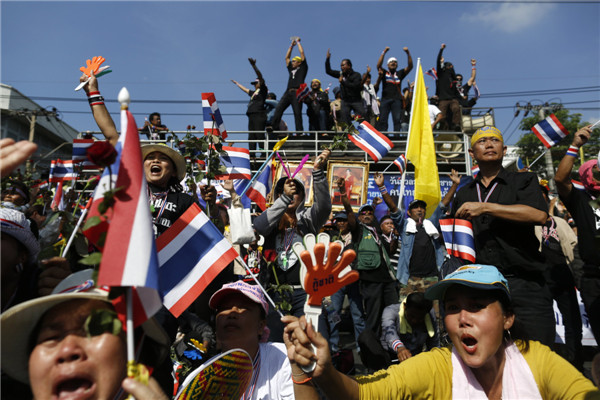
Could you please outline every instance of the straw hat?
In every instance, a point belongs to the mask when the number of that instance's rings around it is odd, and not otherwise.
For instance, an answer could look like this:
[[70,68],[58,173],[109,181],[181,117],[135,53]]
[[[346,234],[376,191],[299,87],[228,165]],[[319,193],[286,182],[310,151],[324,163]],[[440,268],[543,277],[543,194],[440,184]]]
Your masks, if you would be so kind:
[[148,155],[153,152],[158,152],[162,153],[171,159],[175,167],[178,181],[182,181],[185,177],[186,173],[186,161],[183,155],[182,155],[177,151],[164,144],[150,144],[148,145],[144,145],[141,147],[142,151],[142,159],[145,160]]

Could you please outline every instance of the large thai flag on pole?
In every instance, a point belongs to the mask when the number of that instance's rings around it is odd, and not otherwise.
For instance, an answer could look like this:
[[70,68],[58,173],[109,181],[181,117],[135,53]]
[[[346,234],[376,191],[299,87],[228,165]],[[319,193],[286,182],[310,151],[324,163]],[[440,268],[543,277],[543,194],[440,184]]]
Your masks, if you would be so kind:
[[147,186],[144,173],[137,125],[131,113],[127,110],[121,110],[121,133],[119,141],[121,153],[116,182],[116,187],[121,188],[114,196],[115,202],[112,216],[106,237],[106,241],[99,272],[98,284],[113,287],[133,287],[139,301],[134,300],[134,317],[136,324],[152,316],[162,305],[159,293],[158,258],[155,245],[153,224],[147,194]]
[[248,149],[234,147],[222,146],[222,150],[226,152],[226,154],[220,156],[221,165],[223,165],[226,169],[226,173],[215,175],[215,179],[251,179],[250,156]]
[[75,165],[80,165],[83,167],[90,169],[99,169],[99,167],[97,166],[87,158],[87,149],[96,141],[93,139],[74,139],[73,141],[72,160]]
[[534,126],[532,130],[535,134],[542,142],[546,146],[544,147],[550,148],[560,142],[563,138],[569,134],[568,130],[562,125],[556,116],[553,114],[548,117]]
[[406,169],[406,158],[404,154],[402,154],[393,162],[398,168],[400,173],[402,174]]
[[302,83],[298,89],[296,90],[296,94],[298,102],[300,102],[302,101],[309,95],[310,91],[310,90],[307,84],[306,83]]
[[265,211],[267,207],[267,197],[271,190],[272,186],[272,166],[267,166],[261,173],[258,178],[254,181],[247,191],[246,194],[250,199],[256,203],[259,208],[263,211]]
[[64,160],[59,159],[55,160],[52,160],[50,169],[49,178],[49,182],[53,183],[77,179],[77,174],[74,170],[73,161],[71,160]]
[[205,135],[209,133],[219,136],[223,139],[227,139],[227,133],[214,93],[202,93],[202,99],[204,127],[204,131]]
[[355,145],[363,150],[376,162],[382,159],[394,145],[387,137],[377,130],[367,122],[362,122],[357,128],[359,132],[358,134],[349,134],[349,138]]
[[160,266],[159,275],[164,306],[177,318],[204,290],[221,271],[239,255],[227,240],[196,204],[192,204],[180,218],[166,231],[157,238],[158,258]]
[[445,244],[448,254],[452,255],[471,262],[475,262],[476,258],[473,229],[470,221],[462,219],[457,219],[447,218],[445,219],[440,219],[439,221]]

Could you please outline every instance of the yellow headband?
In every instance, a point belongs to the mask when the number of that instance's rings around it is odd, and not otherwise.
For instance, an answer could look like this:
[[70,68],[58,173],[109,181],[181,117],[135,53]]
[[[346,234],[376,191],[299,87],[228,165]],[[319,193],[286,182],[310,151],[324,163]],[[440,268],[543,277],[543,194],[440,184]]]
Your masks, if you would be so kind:
[[311,83],[315,81],[319,83],[320,85],[321,83],[319,79],[313,79],[311,82]]
[[501,133],[500,130],[495,127],[489,126],[485,126],[487,127],[480,128],[474,133],[471,139],[471,148],[480,138],[485,137],[495,137],[499,139],[503,142],[503,138]]
[[292,61],[296,61],[300,62],[302,61],[301,57],[297,56],[296,56],[292,58]]

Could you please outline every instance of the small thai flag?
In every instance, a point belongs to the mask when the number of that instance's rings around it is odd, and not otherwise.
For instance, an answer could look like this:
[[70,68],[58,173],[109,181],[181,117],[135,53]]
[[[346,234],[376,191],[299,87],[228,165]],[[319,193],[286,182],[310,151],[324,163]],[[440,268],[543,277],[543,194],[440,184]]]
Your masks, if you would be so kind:
[[267,166],[261,173],[261,175],[255,180],[247,191],[246,196],[256,203],[259,208],[263,211],[265,211],[267,207],[267,197],[271,190],[272,184],[272,166]]
[[298,102],[302,102],[309,94],[310,93],[310,89],[306,83],[302,83],[298,89],[296,90],[296,94]]
[[202,93],[203,116],[204,124],[204,131],[205,135],[209,133],[219,136],[223,139],[227,139],[227,133],[217,102],[213,93]]
[[232,246],[202,211],[197,204],[192,204],[188,209],[170,228],[157,238],[158,259],[160,267],[159,272],[159,277],[164,306],[177,318],[205,289],[224,268],[238,256]]
[[66,207],[64,200],[63,189],[63,181],[60,181],[57,186],[56,191],[50,206],[52,210],[57,209],[60,211],[65,211]]
[[479,169],[480,170],[478,165],[475,165],[471,167],[471,173],[473,178],[477,176],[476,175],[479,173]]
[[220,156],[221,165],[223,165],[226,169],[226,173],[215,175],[215,179],[251,179],[250,158],[249,149],[224,146],[222,148],[227,154]]
[[49,187],[49,183],[48,180],[47,180],[40,182],[36,184],[32,185],[32,188],[37,188],[41,190],[43,189],[47,189]]
[[387,137],[377,130],[367,122],[362,122],[357,128],[359,132],[358,134],[349,134],[348,138],[358,147],[365,151],[376,163],[383,158],[394,145]]
[[476,258],[473,229],[470,221],[462,219],[457,219],[447,218],[445,219],[440,219],[439,221],[445,244],[448,254],[452,255],[471,262],[475,262]]
[[476,83],[475,82],[473,86],[474,94],[474,99],[476,100],[480,98],[481,96],[480,91]]
[[[159,293],[158,264],[152,217],[150,212],[146,179],[144,174],[139,136],[133,115],[127,110],[121,110],[121,133],[116,149],[122,153],[116,162],[120,162],[115,187],[123,188],[114,195],[115,202],[106,237],[105,248],[111,250],[103,252],[98,278],[98,284],[113,287],[131,287],[134,294],[134,305],[133,319],[136,326],[152,316],[162,305]],[[121,308],[116,310],[121,315]]]
[[563,138],[569,134],[568,130],[562,125],[556,116],[552,114],[544,120],[535,125],[532,129],[536,136],[541,140],[545,147],[550,148],[560,142]]
[[393,162],[398,168],[401,174],[405,171],[406,167],[406,158],[404,154],[402,154]]
[[93,139],[74,139],[73,144],[72,159],[75,164],[90,169],[99,169],[99,167],[97,166],[87,158],[87,149],[96,141]]
[[73,162],[72,160],[64,160],[59,159],[55,160],[52,160],[50,169],[49,178],[49,182],[53,183],[77,179],[77,173],[74,171]]
[[433,67],[425,72],[425,73],[435,79],[433,80],[438,80],[438,78],[437,73],[435,68]]
[[576,180],[573,179],[572,182],[573,187],[579,190],[585,190],[585,189],[584,185],[580,182]]

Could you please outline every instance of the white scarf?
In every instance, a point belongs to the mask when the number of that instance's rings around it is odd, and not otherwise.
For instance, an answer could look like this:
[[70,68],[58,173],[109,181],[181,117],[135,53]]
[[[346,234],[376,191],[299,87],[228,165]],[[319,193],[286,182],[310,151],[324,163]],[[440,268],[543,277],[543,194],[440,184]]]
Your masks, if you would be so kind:
[[[427,234],[431,237],[435,239],[439,238],[439,232],[430,220],[424,219],[423,222],[423,226]],[[417,232],[417,225],[416,221],[411,218],[408,218],[406,224],[406,232],[416,234]]]
[[[512,341],[510,344],[505,347],[505,362],[503,371],[502,386],[502,399],[526,399],[537,400],[542,398],[536,383],[532,372],[523,356]],[[455,348],[452,348],[452,399],[467,399],[472,400],[487,399],[485,392],[469,367],[463,362]]]

